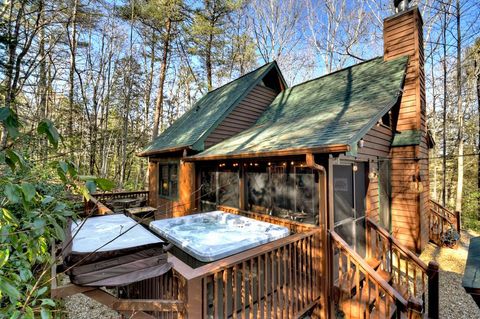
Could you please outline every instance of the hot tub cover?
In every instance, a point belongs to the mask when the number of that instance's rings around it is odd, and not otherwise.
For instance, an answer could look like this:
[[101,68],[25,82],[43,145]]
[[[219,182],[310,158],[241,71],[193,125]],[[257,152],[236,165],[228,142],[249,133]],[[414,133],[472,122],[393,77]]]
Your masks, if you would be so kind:
[[244,251],[269,242],[285,237],[289,235],[289,229],[285,227],[221,211],[208,212],[175,218],[154,221],[150,223],[150,228],[161,236],[169,241],[198,260],[205,262],[214,261]]
[[170,270],[171,266],[167,261],[167,256],[163,249],[165,242],[137,223],[133,219],[122,214],[114,214],[92,217],[81,221],[71,222],[67,229],[67,234],[63,252],[65,266],[69,269],[67,273],[73,283],[88,286],[118,286],[153,277],[159,276]]

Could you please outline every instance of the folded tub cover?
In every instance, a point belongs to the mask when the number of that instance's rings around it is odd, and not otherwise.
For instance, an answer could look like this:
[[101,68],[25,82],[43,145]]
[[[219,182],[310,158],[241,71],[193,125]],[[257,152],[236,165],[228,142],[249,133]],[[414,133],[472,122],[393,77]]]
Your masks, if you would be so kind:
[[165,242],[140,225],[133,219],[122,214],[115,214],[92,217],[69,223],[63,253],[65,267],[72,283],[87,286],[119,286],[161,275],[170,270],[171,266],[167,261],[167,255],[163,249]]

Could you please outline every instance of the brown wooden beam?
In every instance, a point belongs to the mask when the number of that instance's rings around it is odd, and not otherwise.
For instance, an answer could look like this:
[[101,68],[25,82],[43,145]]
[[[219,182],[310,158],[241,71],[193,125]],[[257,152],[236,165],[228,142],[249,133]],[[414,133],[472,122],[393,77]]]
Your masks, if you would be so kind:
[[238,154],[228,154],[214,155],[196,156],[186,157],[182,160],[189,161],[198,161],[217,160],[240,159],[263,157],[276,157],[281,156],[300,155],[304,155],[307,153],[339,153],[348,152],[351,148],[347,145],[339,144],[341,145],[331,145],[323,147],[302,148],[292,149],[286,149],[277,151],[257,152],[249,152]]
[[[95,300],[100,303],[112,309],[112,308],[115,303],[121,300],[105,291],[100,289],[94,289],[96,290],[87,291],[83,293],[85,295],[90,298]],[[138,310],[121,310],[120,312],[123,314],[128,315],[128,318],[135,319],[154,319],[156,318],[142,311]]]
[[53,288],[52,286],[51,291],[51,297],[54,298],[63,298],[80,293],[82,293],[93,290],[98,289],[95,287],[80,286],[73,284],[67,284],[62,286]]

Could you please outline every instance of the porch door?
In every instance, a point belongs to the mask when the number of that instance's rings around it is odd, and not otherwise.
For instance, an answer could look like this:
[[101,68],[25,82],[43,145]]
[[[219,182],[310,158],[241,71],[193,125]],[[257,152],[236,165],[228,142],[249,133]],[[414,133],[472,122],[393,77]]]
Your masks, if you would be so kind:
[[361,162],[338,164],[333,165],[333,184],[334,206],[334,229],[360,256],[365,257],[365,243],[366,239],[365,224],[366,197],[367,191],[367,184],[366,171],[367,163]]

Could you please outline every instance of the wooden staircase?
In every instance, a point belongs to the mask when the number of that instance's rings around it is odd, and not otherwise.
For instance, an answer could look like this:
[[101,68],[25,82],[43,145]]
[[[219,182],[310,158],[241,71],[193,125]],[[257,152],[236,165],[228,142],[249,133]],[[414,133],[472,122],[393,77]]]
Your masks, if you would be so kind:
[[361,257],[334,231],[330,231],[330,238],[333,251],[333,280],[331,293],[332,311],[335,318],[420,318],[424,317],[427,309],[426,298],[429,289],[433,292],[437,289],[437,294],[429,294],[428,318],[438,318],[438,265],[431,263],[427,266],[414,254],[403,246],[383,229],[371,220],[367,219],[367,254],[365,259]]

